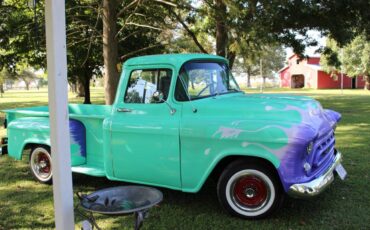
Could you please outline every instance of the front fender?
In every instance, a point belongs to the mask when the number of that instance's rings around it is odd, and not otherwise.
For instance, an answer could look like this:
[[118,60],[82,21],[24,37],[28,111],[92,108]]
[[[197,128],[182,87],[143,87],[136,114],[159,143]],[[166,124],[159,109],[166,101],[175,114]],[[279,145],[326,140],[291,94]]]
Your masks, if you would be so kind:
[[[277,156],[263,148],[256,145],[251,145],[246,149],[239,148],[229,149],[216,154],[206,168],[198,167],[197,168],[193,161],[193,167],[189,165],[187,169],[182,169],[187,172],[182,175],[182,190],[185,192],[190,192],[194,193],[199,191],[210,175],[220,162],[224,159],[228,157],[252,157],[259,158],[265,160],[269,162],[277,169],[280,165],[280,161]],[[212,155],[211,150],[206,149],[204,152],[205,155]],[[185,168],[187,164],[183,162]]]

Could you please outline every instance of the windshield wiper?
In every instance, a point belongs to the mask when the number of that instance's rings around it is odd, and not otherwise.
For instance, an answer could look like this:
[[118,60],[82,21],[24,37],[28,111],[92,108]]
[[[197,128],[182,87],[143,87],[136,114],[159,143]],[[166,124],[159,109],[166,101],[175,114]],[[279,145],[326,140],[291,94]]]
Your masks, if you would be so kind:
[[239,89],[236,89],[232,88],[234,89],[229,89],[228,92],[232,91],[239,92],[243,92],[243,91]]
[[216,96],[220,95],[219,91],[216,91],[216,93],[212,95],[214,99],[215,97],[216,99]]
[[217,98],[215,97],[217,96],[230,93],[235,92],[241,92],[245,93],[241,90],[235,89],[228,89],[228,91],[222,92],[221,93],[217,91],[216,93],[212,95],[213,98]]

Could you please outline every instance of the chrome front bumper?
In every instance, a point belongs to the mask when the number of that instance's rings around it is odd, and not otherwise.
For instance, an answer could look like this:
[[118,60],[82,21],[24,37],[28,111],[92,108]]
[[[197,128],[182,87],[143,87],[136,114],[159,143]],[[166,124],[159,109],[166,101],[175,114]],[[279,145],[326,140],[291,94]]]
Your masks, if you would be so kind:
[[319,177],[309,182],[304,183],[300,184],[294,184],[289,188],[288,195],[298,198],[307,198],[315,196],[319,194],[323,191],[333,182],[334,178],[334,171],[337,166],[341,163],[342,159],[342,155],[341,153],[337,151],[336,156],[334,161],[327,171],[324,173]]

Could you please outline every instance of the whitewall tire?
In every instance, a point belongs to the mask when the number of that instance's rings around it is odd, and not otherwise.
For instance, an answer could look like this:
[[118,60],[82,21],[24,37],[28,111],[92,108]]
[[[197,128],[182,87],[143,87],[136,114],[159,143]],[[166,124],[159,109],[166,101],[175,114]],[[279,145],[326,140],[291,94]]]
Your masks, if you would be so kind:
[[233,215],[247,219],[256,219],[268,216],[280,207],[284,196],[278,176],[274,172],[269,165],[265,164],[240,161],[237,161],[230,164],[223,172],[219,179],[217,189],[219,201],[224,208],[226,210]]
[[53,183],[52,182],[52,168],[51,159],[50,148],[47,146],[37,146],[33,148],[32,149],[30,155],[29,161],[29,165],[31,173],[36,180],[42,183],[49,184]]

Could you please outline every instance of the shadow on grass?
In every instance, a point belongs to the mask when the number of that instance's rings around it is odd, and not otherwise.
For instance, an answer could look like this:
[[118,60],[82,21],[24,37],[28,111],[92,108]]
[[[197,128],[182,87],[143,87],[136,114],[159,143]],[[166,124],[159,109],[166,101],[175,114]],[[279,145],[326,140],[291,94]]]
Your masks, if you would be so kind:
[[[338,207],[344,207],[349,208],[362,203],[361,199],[354,199],[348,196],[348,192],[355,186],[354,194],[361,196],[361,190],[367,188],[365,183],[358,184],[355,177],[343,182],[337,180],[326,192],[312,200],[305,200],[287,199],[282,209],[270,218],[257,221],[247,221],[232,217],[223,211],[218,202],[216,191],[216,182],[211,180],[207,182],[200,192],[196,194],[184,193],[172,190],[160,188],[164,195],[164,199],[162,203],[150,210],[149,218],[145,220],[143,229],[243,229],[250,228],[255,229],[274,228],[278,225],[281,229],[310,227],[315,226],[324,228],[332,224],[337,227],[341,225],[362,227],[361,222],[356,223],[351,221],[363,218],[366,205],[359,209],[357,213],[352,214],[345,211],[338,211]],[[49,229],[54,228],[52,187],[35,182],[28,171],[27,160],[15,161],[6,157],[1,157],[0,162],[2,179],[0,183],[0,229],[38,228]],[[78,174],[73,174],[74,192],[89,193],[103,188],[126,185],[130,183],[111,181],[105,178],[99,178]],[[133,229],[133,216],[115,217],[96,215],[99,225],[105,229]],[[84,219],[76,214],[76,224]],[[78,201],[75,196],[75,205]],[[348,219],[343,219],[345,214]]]

